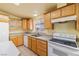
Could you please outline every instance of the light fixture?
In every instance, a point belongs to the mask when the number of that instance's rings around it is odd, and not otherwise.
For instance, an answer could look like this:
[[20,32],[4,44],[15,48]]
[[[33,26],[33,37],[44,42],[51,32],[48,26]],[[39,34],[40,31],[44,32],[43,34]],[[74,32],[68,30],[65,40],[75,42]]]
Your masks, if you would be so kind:
[[38,11],[34,11],[33,14],[33,16],[38,16]]
[[14,5],[19,6],[21,4],[19,3],[14,3]]
[[38,16],[38,14],[33,14],[33,16]]

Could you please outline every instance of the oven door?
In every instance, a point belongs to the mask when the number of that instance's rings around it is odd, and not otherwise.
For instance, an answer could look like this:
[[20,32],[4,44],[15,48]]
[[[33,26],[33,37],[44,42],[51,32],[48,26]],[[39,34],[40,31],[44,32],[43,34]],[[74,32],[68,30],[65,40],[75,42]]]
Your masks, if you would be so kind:
[[48,56],[68,56],[68,54],[66,52],[62,51],[62,47],[60,51],[60,47],[58,50],[58,47],[55,46],[50,43],[48,43]]
[[[48,56],[79,56],[79,52],[78,54],[79,50],[79,49],[72,48],[65,46],[65,45],[53,42],[48,42]],[[77,53],[74,53],[75,52]]]

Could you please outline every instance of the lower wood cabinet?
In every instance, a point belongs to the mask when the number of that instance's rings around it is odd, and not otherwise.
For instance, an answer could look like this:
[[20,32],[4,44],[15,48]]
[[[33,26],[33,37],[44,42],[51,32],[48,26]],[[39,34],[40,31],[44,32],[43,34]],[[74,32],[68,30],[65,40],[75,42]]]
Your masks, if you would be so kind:
[[32,49],[36,54],[37,52],[37,47],[36,49],[37,45],[36,40],[35,38],[32,38]]
[[23,35],[18,35],[14,36],[10,36],[10,40],[16,45],[14,46],[18,46],[23,45]]
[[43,56],[47,56],[48,52],[46,51],[48,51],[47,46],[47,41],[39,40],[37,40],[37,54]]
[[17,36],[13,36],[9,39],[11,40],[12,40],[12,42],[16,45],[14,46],[18,46],[18,37]]
[[28,48],[31,49],[32,49],[32,40],[30,36],[28,36]]
[[29,36],[28,39],[28,48],[30,49],[37,54],[41,56],[47,56],[48,54],[48,50],[47,47],[48,49],[47,42],[48,41],[44,41],[40,39],[39,39]]
[[23,45],[24,40],[22,39],[24,39],[23,36],[24,35],[20,35],[19,37],[18,35],[18,46]]

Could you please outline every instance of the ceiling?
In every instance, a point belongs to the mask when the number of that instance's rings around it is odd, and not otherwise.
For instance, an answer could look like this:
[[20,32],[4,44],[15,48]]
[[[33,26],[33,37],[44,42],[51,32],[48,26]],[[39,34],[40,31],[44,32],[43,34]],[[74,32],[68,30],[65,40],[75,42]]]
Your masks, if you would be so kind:
[[37,11],[38,15],[42,14],[51,10],[52,9],[56,8],[56,4],[54,3],[20,3],[20,5],[18,5],[18,6],[12,3],[0,3],[0,10],[4,11],[9,13],[20,17],[22,17],[26,18],[24,17],[28,18],[33,17],[34,12]]

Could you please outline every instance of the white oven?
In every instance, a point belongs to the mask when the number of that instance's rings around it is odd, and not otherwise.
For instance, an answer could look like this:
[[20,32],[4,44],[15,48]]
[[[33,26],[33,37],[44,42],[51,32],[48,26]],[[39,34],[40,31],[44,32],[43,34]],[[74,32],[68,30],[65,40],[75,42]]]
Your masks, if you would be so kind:
[[48,56],[79,56],[79,49],[71,48],[64,45],[53,42],[54,43],[48,43]]
[[[76,35],[72,35],[68,34],[70,35],[63,33],[54,33],[53,38],[53,39],[48,41],[48,55],[51,56],[79,56],[79,48],[77,48],[76,39]],[[61,34],[61,35],[60,36],[60,34]],[[55,39],[54,40],[54,38],[55,38]]]

